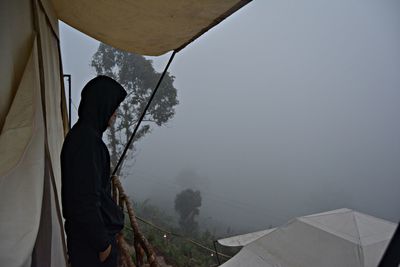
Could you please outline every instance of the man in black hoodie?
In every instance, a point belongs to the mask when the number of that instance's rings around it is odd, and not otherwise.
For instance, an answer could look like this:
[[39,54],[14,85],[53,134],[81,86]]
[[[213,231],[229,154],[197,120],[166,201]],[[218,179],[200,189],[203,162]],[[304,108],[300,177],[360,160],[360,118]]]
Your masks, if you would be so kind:
[[78,111],[79,117],[78,121],[69,132],[64,142],[61,154],[62,196],[63,217],[65,218],[65,228],[67,239],[68,254],[72,267],[117,266],[117,251],[115,235],[123,228],[124,220],[123,210],[115,204],[111,196],[110,169],[110,158],[108,149],[102,140],[102,134],[115,118],[115,111],[126,96],[126,92],[118,82],[106,76],[98,76],[87,83],[81,94],[81,100]]

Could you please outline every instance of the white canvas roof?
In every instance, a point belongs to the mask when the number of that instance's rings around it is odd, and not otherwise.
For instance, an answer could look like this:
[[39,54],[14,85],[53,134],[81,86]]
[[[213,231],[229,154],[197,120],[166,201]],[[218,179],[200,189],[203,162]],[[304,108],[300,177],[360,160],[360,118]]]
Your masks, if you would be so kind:
[[[230,260],[223,264],[224,267],[248,266],[295,267],[305,266],[324,267],[346,266],[363,267],[370,267],[377,266],[396,228],[396,224],[349,209],[340,209],[328,212],[296,218],[285,225],[264,233],[252,242],[245,244],[244,248]],[[236,245],[240,236],[220,240],[219,243]]]
[[231,247],[240,246],[244,246],[267,234],[275,230],[275,228],[271,229],[269,229],[250,233],[231,237],[223,239],[218,240],[218,243],[225,246],[233,246]]
[[51,0],[59,19],[92,37],[105,43],[120,49],[145,55],[160,55],[169,51],[181,49],[249,2],[251,0],[226,0],[222,1],[208,0],[171,0],[167,1],[161,0],[148,0],[144,1],[124,0],[103,1],[93,0]]

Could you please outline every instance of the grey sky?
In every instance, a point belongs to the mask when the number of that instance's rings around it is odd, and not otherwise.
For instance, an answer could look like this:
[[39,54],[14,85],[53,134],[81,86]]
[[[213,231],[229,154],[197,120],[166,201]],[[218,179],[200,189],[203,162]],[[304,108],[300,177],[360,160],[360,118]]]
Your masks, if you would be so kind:
[[[203,216],[212,221],[252,230],[282,223],[293,217],[343,207],[351,208],[393,221],[400,220],[400,2],[396,0],[280,1],[256,0],[177,54],[170,71],[174,76],[180,103],[176,109],[176,117],[165,127],[156,129],[141,142],[131,176],[125,182],[129,192],[142,198],[150,197],[157,203],[172,207],[175,194],[186,186],[198,187],[204,195]],[[75,104],[77,104],[81,88],[94,74],[89,65],[91,57],[97,48],[98,42],[62,24],[61,37],[64,72],[72,74]],[[162,69],[168,58],[167,55],[153,59],[158,70]]]

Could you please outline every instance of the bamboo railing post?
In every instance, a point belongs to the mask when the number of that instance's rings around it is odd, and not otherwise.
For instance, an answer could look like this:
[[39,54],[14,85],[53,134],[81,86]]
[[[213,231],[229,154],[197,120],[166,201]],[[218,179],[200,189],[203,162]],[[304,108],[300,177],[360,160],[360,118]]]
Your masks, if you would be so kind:
[[124,203],[126,207],[132,228],[134,233],[134,243],[137,241],[139,245],[137,249],[135,245],[136,255],[140,254],[142,248],[146,254],[150,267],[159,267],[157,260],[156,255],[152,247],[143,234],[139,231],[139,227],[136,218],[134,210],[132,205],[125,193],[121,183],[117,176],[113,176],[112,179],[116,187],[117,187],[120,201]]
[[115,202],[115,203],[119,204],[118,201],[117,197],[118,198],[117,188],[114,182],[114,179],[111,180],[112,184],[111,182],[112,190],[112,195],[113,199]]

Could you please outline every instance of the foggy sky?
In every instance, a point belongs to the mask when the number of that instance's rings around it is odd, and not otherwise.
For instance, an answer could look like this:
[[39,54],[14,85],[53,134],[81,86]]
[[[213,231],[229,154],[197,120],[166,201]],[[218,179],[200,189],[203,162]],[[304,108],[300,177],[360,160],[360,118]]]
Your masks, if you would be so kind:
[[[176,193],[187,187],[201,190],[203,198],[201,213],[204,222],[226,224],[238,229],[256,230],[281,224],[294,217],[344,207],[353,209],[396,222],[400,219],[400,4],[398,0],[283,1],[255,0],[247,6],[177,54],[169,72],[176,77],[175,83],[180,103],[176,108],[176,116],[164,127],[155,129],[138,144],[138,152],[129,176],[124,182],[130,194],[140,198],[151,198],[153,203],[172,209]],[[74,103],[78,104],[81,87],[95,75],[89,66],[91,57],[97,48],[98,42],[61,23],[61,40],[64,72],[72,74]],[[160,72],[168,59],[166,55],[158,58],[151,58]]]

